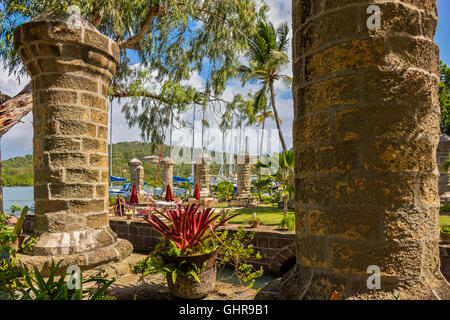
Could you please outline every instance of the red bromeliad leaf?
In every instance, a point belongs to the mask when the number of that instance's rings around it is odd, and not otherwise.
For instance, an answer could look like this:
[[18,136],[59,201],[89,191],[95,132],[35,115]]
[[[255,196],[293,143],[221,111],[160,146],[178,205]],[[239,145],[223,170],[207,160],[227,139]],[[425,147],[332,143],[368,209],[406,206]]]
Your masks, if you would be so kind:
[[172,191],[170,185],[167,185],[167,187],[165,197],[165,201],[167,202],[174,201],[174,199]]
[[[238,215],[238,214],[214,224],[223,212],[216,214],[214,209],[210,208],[199,210],[200,205],[190,204],[183,207],[178,204],[175,209],[166,209],[165,212],[156,210],[148,215],[145,219],[149,224],[165,238],[171,241],[184,253],[188,250],[202,247],[207,239],[211,238],[216,229],[221,226],[227,221]],[[157,217],[159,213],[164,219],[162,220]]]
[[200,200],[200,195],[199,191],[198,184],[196,184],[194,194],[193,196],[196,200]]

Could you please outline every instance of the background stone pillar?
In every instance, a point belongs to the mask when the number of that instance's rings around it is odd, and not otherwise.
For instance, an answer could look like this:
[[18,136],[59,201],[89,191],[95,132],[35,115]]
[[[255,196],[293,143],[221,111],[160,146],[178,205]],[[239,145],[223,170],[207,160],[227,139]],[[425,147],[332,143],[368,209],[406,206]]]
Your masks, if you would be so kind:
[[108,119],[107,90],[119,60],[119,48],[114,41],[101,34],[83,19],[81,29],[72,29],[67,26],[65,18],[50,16],[42,16],[37,20],[25,23],[18,27],[14,32],[15,50],[22,58],[33,83],[33,127],[34,131],[33,146],[34,173],[35,225],[38,242],[33,251],[34,256],[44,256],[42,260],[32,259],[36,264],[53,257],[56,261],[60,255],[65,259],[62,265],[76,264],[82,267],[90,267],[113,260],[118,260],[131,253],[132,247],[128,241],[118,241],[116,234],[109,228],[108,213],[108,164],[107,141]]
[[175,162],[170,158],[166,157],[161,160],[162,168],[162,175],[161,173],[162,179],[162,188],[163,194],[162,192],[162,197],[164,197],[167,189],[167,185],[171,185],[170,186],[173,192],[173,170]]
[[211,197],[210,188],[210,164],[211,158],[206,154],[202,154],[196,158],[194,166],[194,189],[196,184],[198,185],[200,196],[203,199]]
[[[293,54],[295,118],[293,128],[296,159],[296,180],[295,187],[297,250],[297,268],[282,280],[281,298],[329,299],[335,289],[348,299],[427,299],[450,298],[449,286],[439,271],[439,222],[438,171],[436,161],[436,150],[440,134],[439,125],[440,117],[438,96],[439,78],[439,49],[433,41],[437,23],[437,11],[436,0],[412,1],[378,1],[374,3],[381,9],[381,30],[367,28],[369,2],[363,1],[293,0]],[[367,268],[372,265],[379,266],[381,273],[381,290],[367,289]]]
[[136,190],[139,197],[145,193],[144,188],[144,169],[141,161],[135,158],[134,158],[127,164],[129,165],[130,173],[130,180],[131,184],[136,186]]
[[258,202],[251,192],[251,171],[253,160],[254,160],[247,151],[243,151],[236,156],[237,167],[236,173],[237,177],[237,194],[233,198],[230,205],[234,207],[251,207],[258,204]]

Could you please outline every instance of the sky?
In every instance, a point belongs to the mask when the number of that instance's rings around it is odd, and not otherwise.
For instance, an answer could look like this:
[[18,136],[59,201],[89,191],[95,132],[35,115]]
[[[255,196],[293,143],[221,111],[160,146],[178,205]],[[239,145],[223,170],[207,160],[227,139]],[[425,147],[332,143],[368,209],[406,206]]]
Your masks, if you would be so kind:
[[[2,161],[17,156],[32,154],[32,117],[31,113],[23,119],[23,123],[18,123],[6,134],[2,138],[1,143]],[[282,124],[282,129],[288,148],[292,147],[292,131],[293,107],[292,92],[278,83],[276,84],[277,104]],[[450,0],[438,0],[439,18],[439,24],[435,39],[441,49],[441,58],[445,63],[450,64]],[[121,111],[121,107],[116,101],[111,104],[112,116],[112,131],[113,143],[125,141],[140,141],[140,131],[137,127],[129,128]],[[284,22],[291,24],[291,0],[266,0],[270,7],[269,20],[276,26]],[[15,95],[28,83],[28,79],[24,78],[19,82],[5,71],[0,64],[0,91],[11,96]],[[235,94],[240,93],[244,94],[250,91],[256,92],[258,85],[247,85],[243,89],[239,81],[231,80],[224,94],[224,98],[230,101]],[[192,139],[189,129],[173,130],[173,144],[191,145]],[[268,135],[271,135],[273,141],[277,141],[276,126],[274,120],[269,120],[266,126]],[[201,87],[205,81],[201,75],[194,74],[189,84]],[[205,133],[205,139],[216,140],[220,142],[217,147],[220,151],[222,139],[218,139],[216,131],[212,130]],[[198,121],[196,125],[195,147],[201,147],[201,142],[199,137],[201,130],[201,125]],[[209,120],[213,129],[217,125],[217,121],[209,114]],[[193,116],[191,112],[184,115],[188,122],[192,122]],[[292,68],[290,64],[284,71],[287,75],[292,75]],[[226,143],[227,147],[235,140],[230,136]],[[251,152],[255,154],[256,146],[251,145]],[[280,146],[275,145],[272,149]],[[202,115],[198,114],[197,119]]]

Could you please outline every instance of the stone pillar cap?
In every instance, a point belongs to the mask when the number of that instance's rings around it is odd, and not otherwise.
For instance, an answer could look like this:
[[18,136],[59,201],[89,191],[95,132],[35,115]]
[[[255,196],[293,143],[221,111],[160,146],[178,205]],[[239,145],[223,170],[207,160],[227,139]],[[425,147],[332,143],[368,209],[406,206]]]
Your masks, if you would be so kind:
[[[22,24],[14,30],[14,46],[16,53],[22,45],[28,45],[30,41],[44,41],[53,42],[78,44],[82,46],[90,46],[107,55],[117,64],[120,62],[120,52],[119,47],[116,42],[99,32],[85,17],[78,15],[74,18],[70,15],[43,14],[37,18]],[[70,26],[71,22],[75,26]]]
[[175,164],[174,160],[169,157],[166,157],[161,160],[163,163],[170,164]]
[[131,161],[130,159],[129,165],[136,164],[142,165],[142,162],[139,160],[135,158],[134,157]]
[[200,155],[195,159],[195,163],[197,164],[208,163],[211,161],[211,157],[208,154],[204,153]]

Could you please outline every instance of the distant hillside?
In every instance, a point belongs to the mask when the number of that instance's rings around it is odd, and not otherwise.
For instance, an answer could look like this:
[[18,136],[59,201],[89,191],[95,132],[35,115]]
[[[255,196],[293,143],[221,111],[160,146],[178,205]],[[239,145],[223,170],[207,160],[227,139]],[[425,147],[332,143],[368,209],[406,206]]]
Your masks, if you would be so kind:
[[[157,146],[152,150],[151,143],[137,142],[122,142],[113,145],[113,175],[125,178],[130,178],[128,163],[132,158],[142,159],[147,156],[154,155],[159,156],[161,145]],[[33,186],[33,162],[31,154],[24,157],[17,157],[6,160],[2,162],[3,186]],[[191,149],[187,147],[175,147],[173,153],[180,156],[184,154],[188,156],[189,162],[174,166],[174,175],[186,178],[191,175],[192,167],[190,163],[190,159]],[[144,163],[145,181],[150,181],[154,179],[156,173],[157,163]],[[211,164],[211,174],[216,175],[220,172],[220,163]],[[163,149],[162,157],[169,156],[169,146],[165,145]],[[194,157],[201,153],[201,149],[194,149]],[[228,173],[228,165],[224,165],[224,172]],[[160,178],[161,170],[159,170],[158,177],[158,181]],[[217,156],[212,151],[211,156]]]

